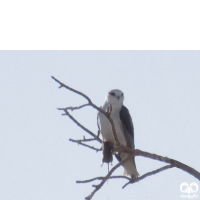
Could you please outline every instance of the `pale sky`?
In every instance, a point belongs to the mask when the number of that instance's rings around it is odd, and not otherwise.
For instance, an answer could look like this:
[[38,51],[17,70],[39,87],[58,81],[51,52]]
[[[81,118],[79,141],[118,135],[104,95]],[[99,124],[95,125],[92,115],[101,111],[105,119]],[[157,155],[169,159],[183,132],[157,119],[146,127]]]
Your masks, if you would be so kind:
[[[92,184],[96,184],[100,181],[84,184],[76,184],[76,180],[84,180],[99,176],[107,175],[107,166],[100,167],[101,163],[101,152],[97,153],[87,148],[69,142],[69,138],[78,139],[89,136],[66,116],[62,116],[60,111],[55,109],[59,107],[76,106],[86,102],[83,98],[65,89],[58,89],[58,84],[50,78],[53,76],[69,86],[81,91],[90,97],[96,105],[101,106],[104,102],[105,94],[112,89],[119,89],[123,91],[125,96],[124,104],[129,110],[133,120],[135,132],[135,148],[178,160],[200,171],[199,151],[200,129],[200,51],[195,51],[0,51],[0,83],[1,87],[0,122],[0,200],[52,200],[83,199],[91,193],[93,189]],[[151,200],[164,199],[181,199],[180,185],[183,181],[189,183],[193,182],[200,183],[197,179],[181,170],[174,168],[147,178],[124,189],[120,188],[127,182],[123,180],[110,180],[92,199],[97,200],[119,200],[132,199],[136,200],[147,199]],[[84,125],[96,133],[97,129],[96,120],[97,111],[88,107],[81,110],[73,111],[72,115],[78,119]],[[136,157],[136,165],[140,175],[165,165],[164,163],[141,157]],[[119,176],[124,172],[121,166],[114,174]],[[95,143],[97,147],[101,147],[99,143]],[[118,163],[115,159],[113,164]]]

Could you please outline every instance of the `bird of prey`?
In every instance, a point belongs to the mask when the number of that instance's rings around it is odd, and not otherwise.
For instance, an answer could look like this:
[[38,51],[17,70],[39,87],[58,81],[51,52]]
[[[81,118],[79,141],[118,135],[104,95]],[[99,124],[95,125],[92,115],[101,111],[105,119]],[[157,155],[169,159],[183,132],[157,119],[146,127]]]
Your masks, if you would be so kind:
[[[106,95],[104,104],[102,108],[105,112],[110,107],[111,107],[111,111],[110,116],[112,118],[116,131],[117,137],[120,143],[121,144],[133,149],[135,148],[134,143],[134,129],[132,119],[127,108],[123,105],[124,96],[123,92],[117,89],[108,92],[108,94]],[[111,144],[115,142],[112,131],[111,125],[109,121],[106,116],[102,113],[98,112],[97,118],[98,124],[101,134],[103,138],[103,157],[102,161],[107,163],[112,162],[112,151],[110,146],[110,142]],[[136,159],[132,158],[128,160],[123,164],[124,170],[123,176],[130,176],[134,179],[138,177],[139,174],[138,174],[135,163],[135,160]],[[119,161],[120,161],[124,159],[129,155],[127,153],[123,153],[115,155],[118,160]]]

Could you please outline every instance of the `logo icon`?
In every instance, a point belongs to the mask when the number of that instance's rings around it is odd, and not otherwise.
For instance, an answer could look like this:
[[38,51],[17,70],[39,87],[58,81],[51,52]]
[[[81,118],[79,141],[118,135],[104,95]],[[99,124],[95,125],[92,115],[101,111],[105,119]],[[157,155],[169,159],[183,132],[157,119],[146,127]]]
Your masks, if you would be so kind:
[[197,193],[198,189],[198,184],[194,182],[193,182],[189,185],[188,183],[184,182],[180,185],[180,190],[182,193],[186,193],[184,195],[180,195],[181,198],[185,198],[190,199],[196,198],[199,196],[194,193]]

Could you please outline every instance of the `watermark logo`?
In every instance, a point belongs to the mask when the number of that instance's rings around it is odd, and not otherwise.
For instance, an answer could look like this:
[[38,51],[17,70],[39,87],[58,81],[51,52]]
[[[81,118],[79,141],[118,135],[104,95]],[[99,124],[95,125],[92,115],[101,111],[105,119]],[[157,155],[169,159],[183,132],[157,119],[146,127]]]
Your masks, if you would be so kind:
[[198,189],[198,184],[194,182],[193,182],[189,185],[188,183],[184,182],[180,185],[180,190],[182,193],[186,193],[179,196],[182,198],[184,198],[191,199],[196,198],[199,196],[194,193],[197,193]]

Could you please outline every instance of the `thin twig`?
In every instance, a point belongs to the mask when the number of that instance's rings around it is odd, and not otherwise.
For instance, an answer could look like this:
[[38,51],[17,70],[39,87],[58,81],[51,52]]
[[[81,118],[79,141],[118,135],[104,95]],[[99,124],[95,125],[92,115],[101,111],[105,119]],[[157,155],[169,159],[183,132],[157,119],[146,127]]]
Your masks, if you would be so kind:
[[171,165],[167,165],[158,169],[147,173],[139,177],[135,180],[128,180],[130,181],[126,183],[122,188],[124,189],[127,185],[135,183],[149,176],[154,175],[160,172],[168,169],[173,167],[175,167]]
[[102,151],[100,147],[100,149],[98,149],[92,146],[82,143],[81,140],[77,140],[69,139],[69,141],[74,142],[83,146],[87,147],[96,151],[96,152],[101,151]]
[[[97,180],[102,180],[106,178],[107,177],[97,177],[95,178],[94,178],[87,180],[80,181],[76,181],[76,183],[86,183],[91,182]],[[125,176],[112,176],[108,178],[110,179],[114,179],[121,178],[129,180],[129,181],[133,179],[130,178]]]
[[164,157],[156,154],[152,154],[148,152],[142,151],[138,149],[137,148],[134,152],[134,153],[136,156],[140,156],[147,157],[152,159],[159,160],[159,161],[171,164],[174,167],[176,167],[183,170],[192,175],[199,180],[200,180],[200,173],[198,171],[191,167],[176,160],[168,158],[169,157]]
[[58,108],[58,110],[65,110],[63,111],[67,110],[71,110],[71,111],[83,108],[84,107],[91,105],[87,103],[88,104],[84,104],[80,106],[76,107],[70,107],[62,108]]
[[86,142],[95,141],[96,139],[97,138],[93,138],[85,139],[85,136],[84,139],[80,140],[82,142]]
[[60,87],[58,88],[64,87],[69,90],[74,92],[82,96],[86,99],[88,99],[86,100],[90,103],[92,103],[92,102],[89,97],[84,94],[83,93],[72,88],[66,85],[55,78],[56,77],[51,76],[52,80],[53,79],[60,84]]
[[95,188],[91,194],[84,199],[88,200],[92,199],[93,195],[99,190],[110,177],[113,172],[120,166],[129,159],[130,159],[130,156],[126,156],[128,157],[126,158],[113,167],[105,177],[100,183],[100,184],[97,185],[93,185],[94,188],[95,186]]
[[99,142],[101,143],[103,141],[98,137],[97,136],[97,135],[92,132],[85,127],[81,124],[71,115],[70,114],[67,110],[64,110],[65,112],[64,116],[65,115],[66,115],[75,123],[81,128],[92,136]]
[[66,89],[70,89],[69,90],[74,92],[82,96],[86,99],[88,100],[88,105],[92,106],[94,108],[105,115],[110,122],[111,126],[114,139],[116,143],[116,145],[119,145],[120,143],[117,137],[116,131],[113,120],[112,119],[110,116],[110,113],[105,111],[94,104],[92,102],[90,98],[86,95],[81,92],[74,89],[70,87],[59,81],[59,80],[52,76],[52,80],[53,79],[60,84],[60,87],[58,88],[65,87]]

